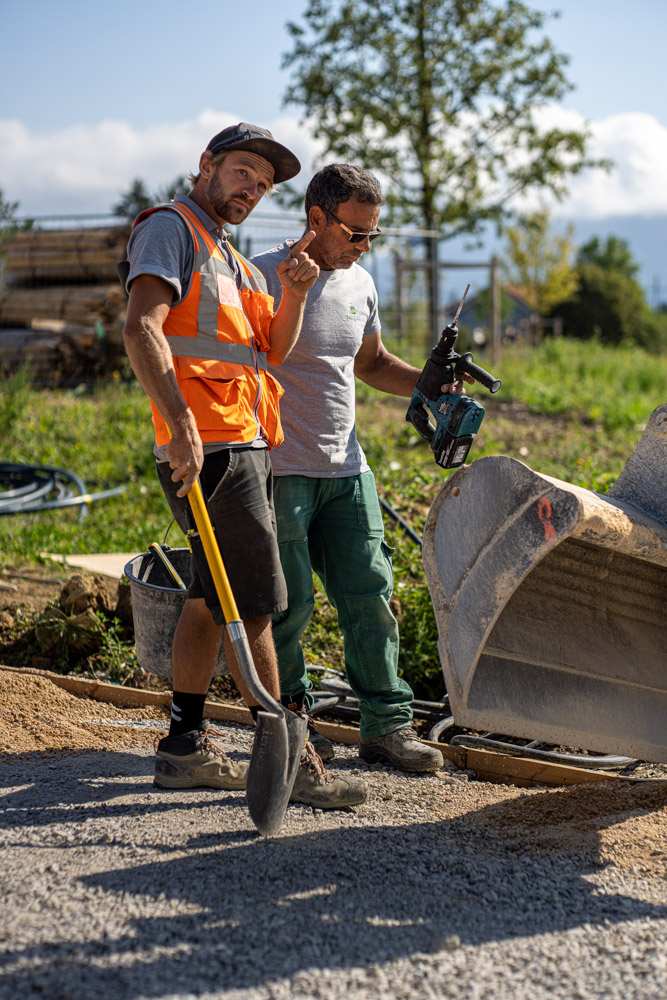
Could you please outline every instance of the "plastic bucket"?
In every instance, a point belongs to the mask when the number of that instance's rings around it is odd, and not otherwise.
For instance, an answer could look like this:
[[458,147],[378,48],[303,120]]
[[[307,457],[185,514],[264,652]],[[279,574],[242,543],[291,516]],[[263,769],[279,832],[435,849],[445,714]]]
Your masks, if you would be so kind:
[[[145,552],[136,556],[125,565],[124,572],[130,583],[137,659],[140,666],[146,670],[159,675],[170,676],[172,672],[171,651],[174,632],[187,597],[187,592],[174,587],[172,579],[158,558],[151,552]],[[168,558],[186,585],[191,582],[190,553],[186,547],[165,550]],[[214,674],[218,675],[228,673],[222,642]]]

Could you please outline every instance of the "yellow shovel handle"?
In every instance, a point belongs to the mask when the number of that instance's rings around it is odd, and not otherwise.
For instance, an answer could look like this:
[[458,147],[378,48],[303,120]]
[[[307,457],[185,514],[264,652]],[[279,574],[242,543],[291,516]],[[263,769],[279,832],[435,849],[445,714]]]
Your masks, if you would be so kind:
[[188,497],[198,531],[200,536],[222,609],[227,624],[239,620],[239,614],[228,577],[225,569],[198,479],[197,479],[189,493]]

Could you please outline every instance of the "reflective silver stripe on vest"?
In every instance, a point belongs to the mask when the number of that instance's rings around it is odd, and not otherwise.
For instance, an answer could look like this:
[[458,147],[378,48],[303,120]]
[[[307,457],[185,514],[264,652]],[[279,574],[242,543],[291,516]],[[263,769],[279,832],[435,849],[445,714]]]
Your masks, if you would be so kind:
[[204,251],[196,252],[194,264],[196,270],[200,272],[201,287],[197,318],[199,333],[217,337],[218,310],[218,294],[217,275],[221,274],[230,279],[234,280],[234,276],[227,262],[210,257],[204,247]]
[[250,346],[214,340],[202,337],[183,337],[170,335],[165,338],[174,357],[187,357],[198,359],[213,360],[255,368],[255,363],[260,370],[267,370],[267,352],[254,351]]

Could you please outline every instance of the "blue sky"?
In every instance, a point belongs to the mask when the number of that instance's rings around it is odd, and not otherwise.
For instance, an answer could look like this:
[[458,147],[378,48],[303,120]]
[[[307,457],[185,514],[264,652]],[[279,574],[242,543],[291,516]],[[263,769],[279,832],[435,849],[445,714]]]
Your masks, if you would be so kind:
[[[104,119],[121,119],[140,129],[157,122],[181,121],[205,107],[238,111],[239,116],[259,122],[281,114],[280,98],[289,74],[280,68],[282,52],[291,46],[284,26],[288,19],[297,20],[307,4],[302,0],[284,3],[259,0],[247,5],[219,0],[189,17],[186,4],[172,0],[118,0],[114,3],[23,1],[6,7],[2,16],[4,42],[0,71],[0,118],[18,118],[31,129],[49,131],[79,125],[92,125]],[[544,11],[561,10],[561,18],[548,22],[547,32],[557,47],[571,56],[568,74],[578,89],[564,102],[592,120],[623,112],[645,111],[667,126],[664,69],[667,11],[665,0],[637,0],[632,4],[618,0],[540,0],[530,5]]]
[[[113,4],[24,0],[3,10],[3,50],[0,65],[0,190],[26,214],[107,211],[134,177],[142,177],[155,188],[194,167],[209,137],[226,124],[243,119],[266,125],[301,157],[306,181],[317,146],[298,121],[298,109],[281,106],[289,72],[281,70],[281,56],[291,45],[284,22],[299,19],[306,0],[283,3],[260,0],[244,5],[223,0],[199,9],[169,0],[118,0]],[[596,154],[612,157],[617,165],[612,177],[590,175],[571,184],[571,196],[555,213],[604,232],[605,220],[625,219],[652,229],[651,245],[638,251],[645,284],[658,274],[667,292],[667,250],[655,217],[667,223],[667,114],[663,65],[667,30],[667,1],[637,0],[632,4],[618,0],[533,0],[532,7],[563,12],[544,29],[558,48],[572,57],[566,73],[576,87],[553,112],[559,122],[576,127],[590,121]]]

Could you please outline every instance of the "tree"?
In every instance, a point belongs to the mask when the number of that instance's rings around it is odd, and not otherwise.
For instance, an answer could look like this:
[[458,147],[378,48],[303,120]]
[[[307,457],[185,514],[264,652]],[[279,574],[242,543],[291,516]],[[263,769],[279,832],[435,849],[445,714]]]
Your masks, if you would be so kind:
[[569,225],[564,234],[551,233],[549,212],[543,209],[522,217],[517,225],[506,230],[507,245],[504,268],[506,281],[516,286],[528,303],[540,314],[546,315],[557,305],[572,298],[578,288],[578,278],[576,270],[571,262],[575,249],[573,241],[574,225]]
[[[514,196],[529,189],[550,191],[560,198],[566,193],[566,179],[588,166],[602,164],[586,157],[587,133],[539,124],[539,111],[545,104],[556,102],[571,88],[563,72],[568,60],[539,33],[548,16],[517,0],[309,0],[302,24],[291,22],[286,27],[295,44],[282,63],[295,71],[284,102],[302,106],[317,138],[324,139],[326,153],[378,171],[389,179],[388,206],[393,222],[417,224],[448,239],[459,233],[478,233],[488,220],[499,224],[507,217]],[[435,252],[429,240],[427,254]]]
[[112,208],[112,214],[128,221],[133,221],[140,212],[156,204],[149,192],[145,182],[140,179],[135,179],[131,184],[127,191],[122,194],[119,201]]
[[112,208],[111,213],[132,223],[140,212],[155,205],[171,201],[176,193],[185,189],[187,185],[187,180],[185,176],[179,176],[168,185],[152,194],[147,187],[146,182],[141,179],[135,179],[126,192],[121,195],[120,199]]
[[4,196],[4,192],[0,188],[0,224],[12,223],[15,218],[19,203],[7,201]]
[[565,334],[584,339],[597,335],[603,342],[616,344],[630,340],[654,349],[658,347],[662,334],[647,305],[643,290],[635,278],[639,270],[626,241],[611,235],[604,244],[596,236],[580,248],[577,255],[576,270],[578,278],[578,290],[570,300],[557,306],[553,311],[563,318]]
[[612,235],[603,244],[599,237],[594,237],[585,244],[580,247],[577,257],[578,264],[590,264],[599,266],[605,270],[614,270],[623,274],[630,279],[635,279],[639,271],[639,266],[634,259],[627,241]]
[[[15,220],[17,211],[19,206],[19,202],[12,202],[5,199],[3,190],[0,188],[0,259],[4,256],[3,249],[10,240],[19,227]],[[28,221],[20,228],[31,228],[32,222]]]

